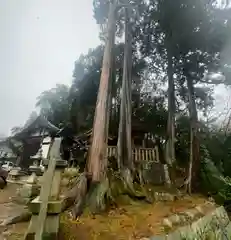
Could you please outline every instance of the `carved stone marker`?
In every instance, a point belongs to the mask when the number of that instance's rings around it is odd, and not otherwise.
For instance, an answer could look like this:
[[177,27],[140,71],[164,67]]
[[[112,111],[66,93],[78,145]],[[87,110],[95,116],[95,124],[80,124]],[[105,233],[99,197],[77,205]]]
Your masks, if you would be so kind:
[[163,185],[165,181],[164,166],[164,165],[160,163],[153,162],[149,161],[151,162],[144,162],[143,167],[143,174],[144,178],[148,184],[149,183],[156,185]]
[[43,156],[42,154],[43,152],[42,147],[42,143],[36,155],[32,156],[30,160],[34,160],[32,165],[29,168],[29,170],[31,174],[28,178],[25,183],[22,187],[18,189],[16,201],[20,203],[28,204],[34,198],[39,195],[40,190],[40,186],[38,182],[38,177],[36,176],[41,176],[41,168],[38,163],[40,163],[41,160]]
[[61,138],[55,138],[51,144],[50,152],[49,156],[47,160],[45,159],[43,165],[48,166],[43,178],[41,188],[40,195],[31,202],[30,207],[33,214],[26,234],[24,239],[33,239],[37,240],[48,239],[57,239],[58,232],[59,228],[59,216],[61,212],[62,208],[62,202],[59,198],[61,178],[62,173],[67,165],[67,162],[62,160],[60,156],[60,152]]

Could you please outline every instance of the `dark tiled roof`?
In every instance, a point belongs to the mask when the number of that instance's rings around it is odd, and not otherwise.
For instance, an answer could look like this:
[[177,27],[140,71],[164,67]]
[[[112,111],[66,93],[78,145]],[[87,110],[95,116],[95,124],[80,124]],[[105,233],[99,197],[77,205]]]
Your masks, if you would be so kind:
[[20,131],[13,136],[13,138],[20,138],[26,136],[27,136],[28,133],[33,136],[37,136],[51,133],[57,133],[60,129],[51,123],[45,118],[41,116],[39,116],[24,126],[21,131]]

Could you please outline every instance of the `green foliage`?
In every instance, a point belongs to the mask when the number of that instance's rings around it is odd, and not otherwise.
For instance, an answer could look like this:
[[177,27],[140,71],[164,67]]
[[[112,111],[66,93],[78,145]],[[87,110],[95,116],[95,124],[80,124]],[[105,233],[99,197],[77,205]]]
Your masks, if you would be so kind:
[[204,145],[202,145],[201,148],[202,155],[203,159],[201,163],[201,174],[202,182],[203,184],[207,184],[205,187],[205,189],[210,189],[210,190],[213,194],[214,192],[217,193],[217,190],[223,188],[224,186],[224,182],[222,181],[222,177],[223,175],[217,168],[212,161],[210,155],[208,151]]
[[37,99],[36,108],[37,106],[40,110],[40,114],[45,117],[51,122],[57,126],[58,126],[65,123],[69,121],[69,117],[70,105],[68,100],[69,92],[69,87],[63,84],[58,84],[53,88],[49,90],[42,92],[42,93]]
[[[189,160],[190,144],[190,136],[189,101],[187,81],[193,82],[197,111],[208,115],[208,109],[213,107],[213,88],[209,83],[215,83],[211,73],[222,73],[226,78],[225,84],[230,84],[230,61],[224,51],[229,44],[231,25],[230,9],[224,9],[218,8],[215,0],[151,0],[147,1],[130,0],[131,7],[132,41],[132,123],[139,125],[151,133],[163,143],[166,138],[168,114],[166,105],[167,99],[166,80],[169,75],[168,69],[172,67],[172,75],[175,84],[176,108],[176,115],[175,144],[178,165],[187,166]],[[79,57],[75,64],[72,84],[70,88],[64,85],[58,85],[50,90],[44,92],[39,96],[36,106],[40,108],[40,113],[56,125],[65,124],[71,121],[73,127],[77,133],[89,130],[92,126],[100,79],[104,46],[100,45],[94,49],[90,49],[88,53]],[[231,148],[231,136],[225,134],[217,129],[210,129],[202,120],[198,122],[199,130],[199,138],[202,145],[201,150],[201,178],[207,190],[215,192],[219,189],[226,189],[227,184],[219,176],[231,176]],[[118,132],[118,127],[122,74],[124,43],[117,43],[114,49],[114,69],[110,126],[109,131],[115,136]],[[96,22],[101,26],[101,38],[105,39],[105,28],[107,21],[109,4],[110,0],[93,0],[93,7]],[[124,29],[124,8],[119,4],[116,21],[117,31],[117,37],[122,37]],[[223,78],[216,80],[216,84],[224,83]],[[168,60],[169,56],[172,60],[171,66]]]
[[[230,158],[225,158],[225,153],[229,152],[229,149],[225,148],[223,144],[218,145],[220,140],[216,139],[213,139],[216,136],[213,136],[211,141],[206,140],[207,148],[206,145],[201,145],[202,160],[201,165],[201,184],[203,191],[210,194],[218,203],[223,204],[230,209],[231,203],[231,178],[229,177],[230,173],[230,167],[228,167],[230,162]],[[227,167],[229,168],[222,167],[222,165]],[[216,155],[213,153],[217,151]],[[211,147],[212,144],[213,150]]]
[[[182,109],[182,102],[188,104],[187,89],[185,85],[185,80],[190,77],[195,83],[201,80],[207,71],[218,67],[220,62],[219,52],[224,44],[226,34],[224,20],[219,11],[213,7],[214,1],[186,1],[178,0],[173,2],[168,0],[163,1],[157,0],[149,1],[129,1],[133,8],[131,21],[133,24],[132,29],[133,43],[133,93],[133,106],[134,118],[144,124],[147,122],[149,127],[152,121],[152,131],[163,136],[165,135],[166,119],[166,109],[163,101],[165,93],[158,88],[165,80],[167,69],[167,55],[169,51],[173,57],[174,71],[176,81],[176,94],[180,104],[179,109]],[[66,91],[62,92],[66,96],[60,101],[56,101],[58,89],[45,92],[41,95],[37,105],[41,107],[41,114],[45,115],[53,122],[64,122],[70,119],[76,131],[82,131],[90,128],[92,124],[100,77],[103,52],[103,46],[98,46],[97,48],[89,50],[88,54],[82,56],[76,61],[73,74],[74,80],[67,98]],[[121,85],[123,50],[123,44],[118,44],[115,49],[115,62],[116,75],[113,87],[113,125],[116,126],[118,118],[119,98],[119,89]],[[109,5],[110,0],[93,0],[94,15],[96,20],[104,29],[107,21]],[[195,94],[197,101],[197,107],[205,111],[207,107],[213,104],[212,91],[210,88],[195,87]],[[121,5],[124,1],[119,1],[120,2],[117,12],[117,32],[123,33],[124,11]],[[153,97],[153,90],[158,97]],[[145,76],[145,69],[149,71]],[[137,85],[137,81],[142,83]],[[149,93],[147,98],[147,88]],[[139,98],[135,97],[140,94]],[[61,116],[65,114],[67,117]]]

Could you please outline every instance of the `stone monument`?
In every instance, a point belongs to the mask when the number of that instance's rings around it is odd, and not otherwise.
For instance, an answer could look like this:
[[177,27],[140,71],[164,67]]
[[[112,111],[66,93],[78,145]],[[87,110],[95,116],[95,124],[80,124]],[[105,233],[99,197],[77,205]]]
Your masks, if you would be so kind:
[[47,168],[42,180],[40,195],[31,202],[30,207],[32,214],[33,214],[27,231],[25,235],[25,239],[57,239],[59,227],[60,214],[62,210],[62,206],[63,204],[59,197],[60,190],[60,186],[62,174],[64,170],[68,163],[60,158],[60,152],[61,138],[55,138],[50,140],[50,145],[49,154],[47,159],[43,159],[43,163]]
[[38,176],[36,175],[41,175],[41,169],[39,165],[40,162],[43,157],[43,154],[42,143],[36,155],[31,157],[31,158],[33,161],[33,165],[29,167],[31,174],[28,178],[24,185],[20,188],[18,189],[16,201],[20,203],[28,204],[34,198],[39,195],[40,189],[40,187],[38,183]]

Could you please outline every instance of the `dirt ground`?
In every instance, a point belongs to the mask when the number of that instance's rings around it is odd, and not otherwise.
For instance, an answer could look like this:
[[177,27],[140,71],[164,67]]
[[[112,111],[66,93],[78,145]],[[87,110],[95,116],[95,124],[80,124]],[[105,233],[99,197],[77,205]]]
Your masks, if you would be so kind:
[[[14,203],[13,205],[11,198],[15,196],[18,187],[20,187],[19,185],[13,184],[8,184],[8,185],[5,189],[1,189],[0,192],[0,223],[8,217],[12,215],[18,208]],[[11,226],[7,227],[0,227],[0,240],[16,240],[23,239],[23,237],[28,225],[28,223],[18,223],[20,224],[15,224]]]

